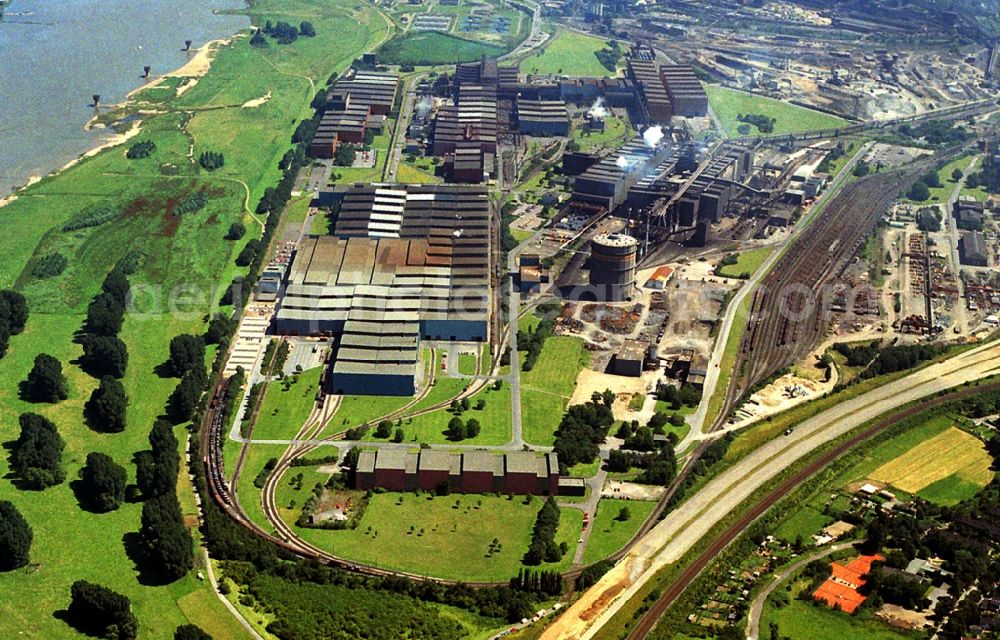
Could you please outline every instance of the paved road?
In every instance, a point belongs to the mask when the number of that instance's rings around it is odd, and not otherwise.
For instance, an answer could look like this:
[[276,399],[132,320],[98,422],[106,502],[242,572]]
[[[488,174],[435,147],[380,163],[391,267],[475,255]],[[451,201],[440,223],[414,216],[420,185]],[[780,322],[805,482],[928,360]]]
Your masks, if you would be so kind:
[[[708,408],[719,381],[721,365],[730,334],[737,321],[746,322],[746,318],[737,318],[737,313],[745,299],[777,262],[784,252],[779,250],[772,253],[769,257],[743,285],[729,303],[710,358],[702,396],[696,411],[688,416],[687,421],[692,427],[688,434],[678,445],[677,451],[682,452],[702,438],[702,434],[714,425],[706,423]],[[797,225],[786,242],[786,246],[791,245],[821,211],[825,204],[835,196],[846,182],[856,164],[867,152],[872,143],[862,145],[833,182],[816,201],[808,217]],[[736,380],[731,377],[728,383],[733,384]]]
[[823,558],[842,550],[852,547],[855,543],[854,540],[836,544],[809,555],[804,556],[793,564],[775,573],[772,580],[762,592],[758,594],[752,603],[748,616],[746,634],[747,640],[759,640],[760,622],[763,606],[770,594],[788,578],[813,561]]
[[800,423],[792,435],[773,439],[717,476],[641,539],[620,562],[593,587],[582,595],[542,636],[542,640],[586,640],[594,637],[612,618],[658,571],[678,561],[717,525],[758,489],[773,481],[778,474],[817,449],[881,415],[924,397],[1000,372],[1000,344],[990,342],[840,403]]

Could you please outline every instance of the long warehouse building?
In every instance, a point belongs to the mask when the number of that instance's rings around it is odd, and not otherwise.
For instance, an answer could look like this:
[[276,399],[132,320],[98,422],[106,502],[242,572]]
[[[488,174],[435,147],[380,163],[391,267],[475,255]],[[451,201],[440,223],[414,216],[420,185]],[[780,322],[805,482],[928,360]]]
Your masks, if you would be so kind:
[[491,316],[490,211],[487,188],[479,186],[435,185],[356,185],[346,190],[332,235],[308,238],[302,243],[293,260],[276,315],[276,332],[285,335],[329,335],[334,337],[334,355],[326,384],[328,392],[373,395],[413,395],[419,376],[419,340],[426,339],[453,341],[487,341]]

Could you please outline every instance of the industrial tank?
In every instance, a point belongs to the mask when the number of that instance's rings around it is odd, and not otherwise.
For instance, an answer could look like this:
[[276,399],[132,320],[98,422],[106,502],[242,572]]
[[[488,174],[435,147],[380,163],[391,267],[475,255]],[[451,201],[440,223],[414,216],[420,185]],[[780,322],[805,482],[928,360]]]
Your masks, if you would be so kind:
[[629,299],[633,295],[637,259],[638,241],[631,236],[621,233],[611,233],[595,236],[591,242],[590,275],[590,283],[600,299],[607,301],[621,301]]

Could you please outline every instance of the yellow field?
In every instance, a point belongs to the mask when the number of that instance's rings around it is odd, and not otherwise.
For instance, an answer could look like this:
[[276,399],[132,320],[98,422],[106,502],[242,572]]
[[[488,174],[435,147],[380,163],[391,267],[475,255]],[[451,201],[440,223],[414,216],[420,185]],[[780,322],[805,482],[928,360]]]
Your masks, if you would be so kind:
[[972,435],[955,427],[950,428],[910,449],[900,456],[876,469],[870,476],[872,480],[889,484],[908,493],[916,493],[936,482],[952,476],[981,487],[985,486],[994,478],[990,468],[992,460],[981,441]]

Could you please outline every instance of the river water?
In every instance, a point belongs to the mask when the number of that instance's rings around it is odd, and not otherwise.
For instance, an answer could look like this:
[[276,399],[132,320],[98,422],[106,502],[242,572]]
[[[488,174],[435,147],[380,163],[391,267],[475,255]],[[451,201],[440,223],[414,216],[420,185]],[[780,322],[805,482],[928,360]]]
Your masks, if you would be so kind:
[[104,141],[108,133],[83,131],[83,127],[94,114],[90,97],[100,93],[102,105],[120,102],[128,92],[145,83],[140,76],[144,65],[152,66],[151,78],[165,74],[183,65],[191,54],[183,51],[184,40],[193,40],[193,50],[211,40],[228,36],[250,25],[247,15],[218,14],[214,11],[239,11],[247,5],[240,0],[13,0],[0,24],[0,198],[33,176],[43,176]]

